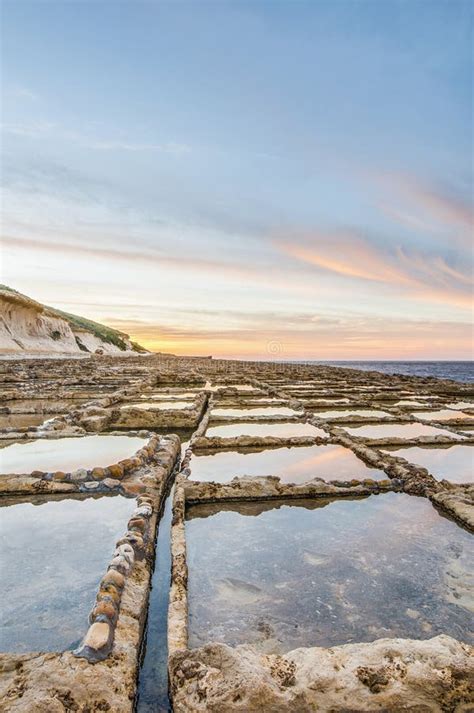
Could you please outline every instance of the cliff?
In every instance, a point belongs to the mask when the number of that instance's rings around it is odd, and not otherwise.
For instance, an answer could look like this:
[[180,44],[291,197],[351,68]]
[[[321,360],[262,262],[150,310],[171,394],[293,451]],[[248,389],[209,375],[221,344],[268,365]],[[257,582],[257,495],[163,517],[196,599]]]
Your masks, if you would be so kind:
[[93,321],[46,306],[4,285],[0,285],[0,354],[19,354],[24,353],[41,355],[50,354],[88,354],[101,353],[105,354],[146,353],[145,349],[130,340],[128,335]]

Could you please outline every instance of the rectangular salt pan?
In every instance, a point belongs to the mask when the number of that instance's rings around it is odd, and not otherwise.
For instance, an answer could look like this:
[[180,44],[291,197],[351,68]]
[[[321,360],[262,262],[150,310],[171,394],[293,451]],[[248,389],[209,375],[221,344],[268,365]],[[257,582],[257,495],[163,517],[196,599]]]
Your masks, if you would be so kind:
[[0,580],[0,619],[2,632],[0,644],[1,651],[57,651],[74,648],[88,629],[87,616],[93,605],[100,580],[106,571],[114,550],[115,543],[125,531],[127,521],[135,505],[135,501],[119,496],[112,497],[53,500],[37,506],[29,503],[3,507],[0,511],[0,529],[2,536],[2,576]]
[[218,416],[227,417],[241,417],[243,418],[248,417],[283,416],[287,416],[298,415],[298,412],[290,408],[281,406],[283,407],[241,408],[214,408],[211,412],[211,416],[220,417]]
[[471,536],[451,521],[441,516],[425,498],[391,493],[358,500],[307,501],[307,507],[278,503],[227,505],[227,510],[206,517],[213,507],[190,507],[186,524],[189,600],[189,644],[192,649],[211,641],[223,642],[231,646],[250,643],[263,653],[281,654],[299,647],[332,646],[353,642],[372,641],[383,637],[428,638],[443,633],[468,642],[472,616],[469,610],[469,577],[473,564]]
[[155,400],[157,401],[132,403],[120,407],[122,411],[136,409],[148,411],[149,410],[172,410],[191,409],[194,405],[194,401],[163,401]]
[[147,439],[143,438],[127,436],[104,436],[99,435],[72,438],[52,439],[39,439],[28,442],[16,443],[0,450],[0,473],[27,474],[36,470],[46,472],[60,471],[69,472],[82,468],[105,467],[131,457],[142,447],[147,443]]
[[474,447],[467,445],[455,445],[445,448],[435,447],[429,448],[415,447],[392,450],[386,452],[393,456],[405,458],[409,462],[425,468],[436,478],[440,480],[445,479],[454,483],[474,483]]
[[259,423],[237,423],[218,426],[213,426],[208,428],[205,435],[209,437],[215,436],[224,438],[229,437],[237,437],[243,435],[259,437],[277,437],[281,438],[298,437],[322,437],[327,438],[327,434],[321,429],[307,423],[294,423],[288,422],[271,424]]
[[318,476],[327,480],[376,479],[388,478],[383,471],[369,467],[350,450],[341,446],[331,445],[319,445],[317,446],[305,446],[268,449],[262,451],[248,450],[246,452],[226,451],[205,455],[194,455],[191,462],[191,479],[201,481],[228,482],[235,476],[260,476],[271,475],[280,477],[283,483],[301,483]]
[[345,410],[314,411],[314,415],[320,418],[327,419],[344,418],[354,416],[360,416],[366,418],[372,418],[393,417],[393,414],[382,410],[362,409],[356,409],[350,410]]
[[421,419],[435,421],[445,421],[461,419],[470,420],[474,420],[474,416],[459,410],[442,409],[437,411],[424,411],[414,412],[413,416]]
[[463,436],[441,428],[418,423],[410,423],[406,424],[386,424],[368,425],[357,427],[344,427],[345,431],[352,436],[369,439],[381,439],[392,438],[411,439],[426,436],[430,437],[439,436],[445,436],[455,440],[462,440]]

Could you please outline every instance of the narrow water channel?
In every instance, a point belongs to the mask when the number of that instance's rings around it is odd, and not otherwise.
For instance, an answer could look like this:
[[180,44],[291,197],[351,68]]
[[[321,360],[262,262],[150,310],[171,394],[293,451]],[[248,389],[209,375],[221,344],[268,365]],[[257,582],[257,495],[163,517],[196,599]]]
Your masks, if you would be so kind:
[[137,699],[135,709],[136,713],[167,713],[172,710],[168,695],[168,684],[167,661],[168,654],[167,643],[167,620],[169,596],[171,566],[170,543],[170,533],[172,513],[173,485],[166,500],[157,533],[155,569],[152,577],[147,626],[142,663],[139,675]]

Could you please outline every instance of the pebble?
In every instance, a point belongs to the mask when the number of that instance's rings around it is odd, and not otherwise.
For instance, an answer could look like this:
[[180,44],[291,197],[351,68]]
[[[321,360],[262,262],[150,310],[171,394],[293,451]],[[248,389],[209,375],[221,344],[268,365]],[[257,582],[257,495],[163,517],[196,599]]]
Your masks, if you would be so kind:
[[79,469],[71,473],[71,480],[74,482],[84,482],[88,480],[89,476],[88,471],[85,469]]
[[115,464],[107,467],[111,477],[115,479],[120,479],[122,478],[124,473],[124,469],[121,464]]
[[125,582],[125,578],[123,574],[114,569],[109,569],[102,579],[100,586],[102,589],[104,585],[112,584],[120,590],[124,588]]
[[132,518],[137,517],[150,517],[152,514],[152,507],[149,505],[142,505],[137,508],[133,511]]
[[110,636],[110,625],[105,622],[95,622],[90,627],[84,639],[83,645],[95,649],[102,649],[108,644]]
[[131,566],[128,560],[122,555],[116,555],[110,563],[109,568],[113,568],[118,570],[120,572],[125,575],[130,571]]
[[118,605],[120,601],[120,593],[117,587],[110,583],[102,584],[102,581],[100,587],[97,597],[97,600],[102,599],[101,595],[107,595]]
[[145,491],[145,485],[137,482],[131,483],[122,483],[122,487],[125,493],[130,495],[134,495],[139,494]]
[[62,482],[66,481],[68,477],[68,474],[64,472],[60,471],[56,471],[53,475],[53,480],[57,481]]
[[111,622],[115,621],[118,614],[118,611],[116,606],[112,600],[105,600],[97,602],[90,614],[89,619],[90,623],[92,623],[100,616],[106,616]]
[[121,544],[118,544],[115,551],[114,556],[123,556],[129,563],[131,565],[133,564],[135,556],[134,549],[127,540]]
[[104,486],[110,489],[114,489],[120,487],[120,480],[113,478],[105,478],[102,482]]
[[135,531],[140,533],[144,533],[146,529],[146,519],[139,517],[132,517],[128,523],[128,527],[130,531]]
[[100,488],[100,482],[96,481],[91,481],[83,483],[82,487],[85,489],[90,490],[94,490]]

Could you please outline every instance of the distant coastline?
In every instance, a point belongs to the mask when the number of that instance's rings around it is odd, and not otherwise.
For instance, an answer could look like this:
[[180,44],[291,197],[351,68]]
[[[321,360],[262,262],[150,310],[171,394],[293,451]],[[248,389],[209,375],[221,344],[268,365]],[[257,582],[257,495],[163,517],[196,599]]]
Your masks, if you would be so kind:
[[474,361],[380,361],[362,360],[358,361],[332,360],[301,360],[293,363],[316,364],[322,364],[355,369],[366,371],[376,371],[388,374],[399,374],[423,377],[433,377],[443,379],[451,379],[459,382],[468,383],[474,382]]

